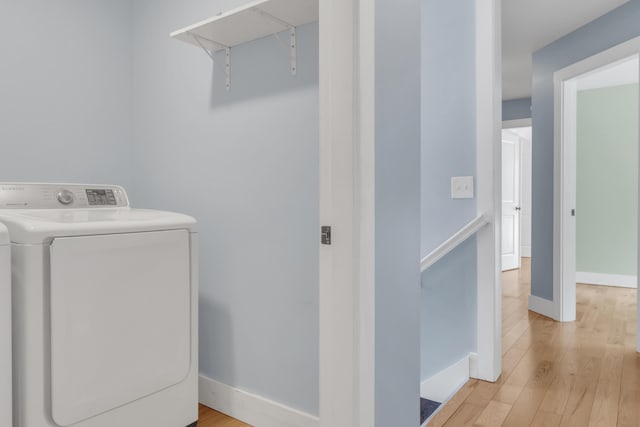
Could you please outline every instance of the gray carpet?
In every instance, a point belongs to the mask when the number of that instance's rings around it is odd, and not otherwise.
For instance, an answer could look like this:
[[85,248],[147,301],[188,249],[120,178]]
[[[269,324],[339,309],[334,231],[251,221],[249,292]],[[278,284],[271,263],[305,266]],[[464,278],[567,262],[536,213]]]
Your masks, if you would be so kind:
[[420,398],[420,423],[421,425],[437,410],[441,403],[422,398]]

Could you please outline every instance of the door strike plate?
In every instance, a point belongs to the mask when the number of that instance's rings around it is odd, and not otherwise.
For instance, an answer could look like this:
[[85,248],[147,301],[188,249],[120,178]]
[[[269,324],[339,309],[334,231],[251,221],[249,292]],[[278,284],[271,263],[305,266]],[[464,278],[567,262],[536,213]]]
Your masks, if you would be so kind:
[[321,226],[321,243],[324,245],[331,245],[331,226]]

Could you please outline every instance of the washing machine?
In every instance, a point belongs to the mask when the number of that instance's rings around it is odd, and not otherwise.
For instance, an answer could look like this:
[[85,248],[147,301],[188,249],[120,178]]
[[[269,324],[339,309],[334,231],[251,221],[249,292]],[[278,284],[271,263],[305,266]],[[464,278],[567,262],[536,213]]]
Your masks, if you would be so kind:
[[120,186],[4,183],[0,187],[0,220],[8,229],[11,241],[13,324],[13,427],[176,427],[195,426],[197,419],[197,240],[196,221],[188,216],[175,213],[131,208],[125,190]]
[[11,288],[10,273],[11,269],[9,239],[8,230],[0,223],[0,426],[11,426],[12,422],[12,357],[11,350],[12,346],[11,339]]

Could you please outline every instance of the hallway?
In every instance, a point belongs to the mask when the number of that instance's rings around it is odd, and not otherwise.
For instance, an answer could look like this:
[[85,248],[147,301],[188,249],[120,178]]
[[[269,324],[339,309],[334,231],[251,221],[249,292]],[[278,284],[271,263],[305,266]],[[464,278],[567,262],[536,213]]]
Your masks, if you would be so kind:
[[530,259],[524,257],[521,269],[503,273],[503,373],[496,384],[471,379],[429,423],[428,427],[479,426],[533,426],[546,427],[565,426],[640,427],[640,357],[635,350],[636,316],[636,289],[577,285],[577,322],[562,324],[527,310],[527,302],[530,291]]

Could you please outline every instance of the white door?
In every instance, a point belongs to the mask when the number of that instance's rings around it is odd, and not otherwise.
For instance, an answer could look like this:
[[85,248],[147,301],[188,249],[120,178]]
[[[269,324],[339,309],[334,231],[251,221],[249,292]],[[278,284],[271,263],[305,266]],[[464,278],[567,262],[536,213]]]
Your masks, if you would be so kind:
[[532,189],[532,146],[531,127],[519,129],[521,158],[520,175],[521,184],[520,187],[520,243],[521,257],[531,257],[531,240],[532,220],[531,211]]
[[502,271],[520,268],[520,149],[519,136],[507,130],[503,130],[502,135]]

